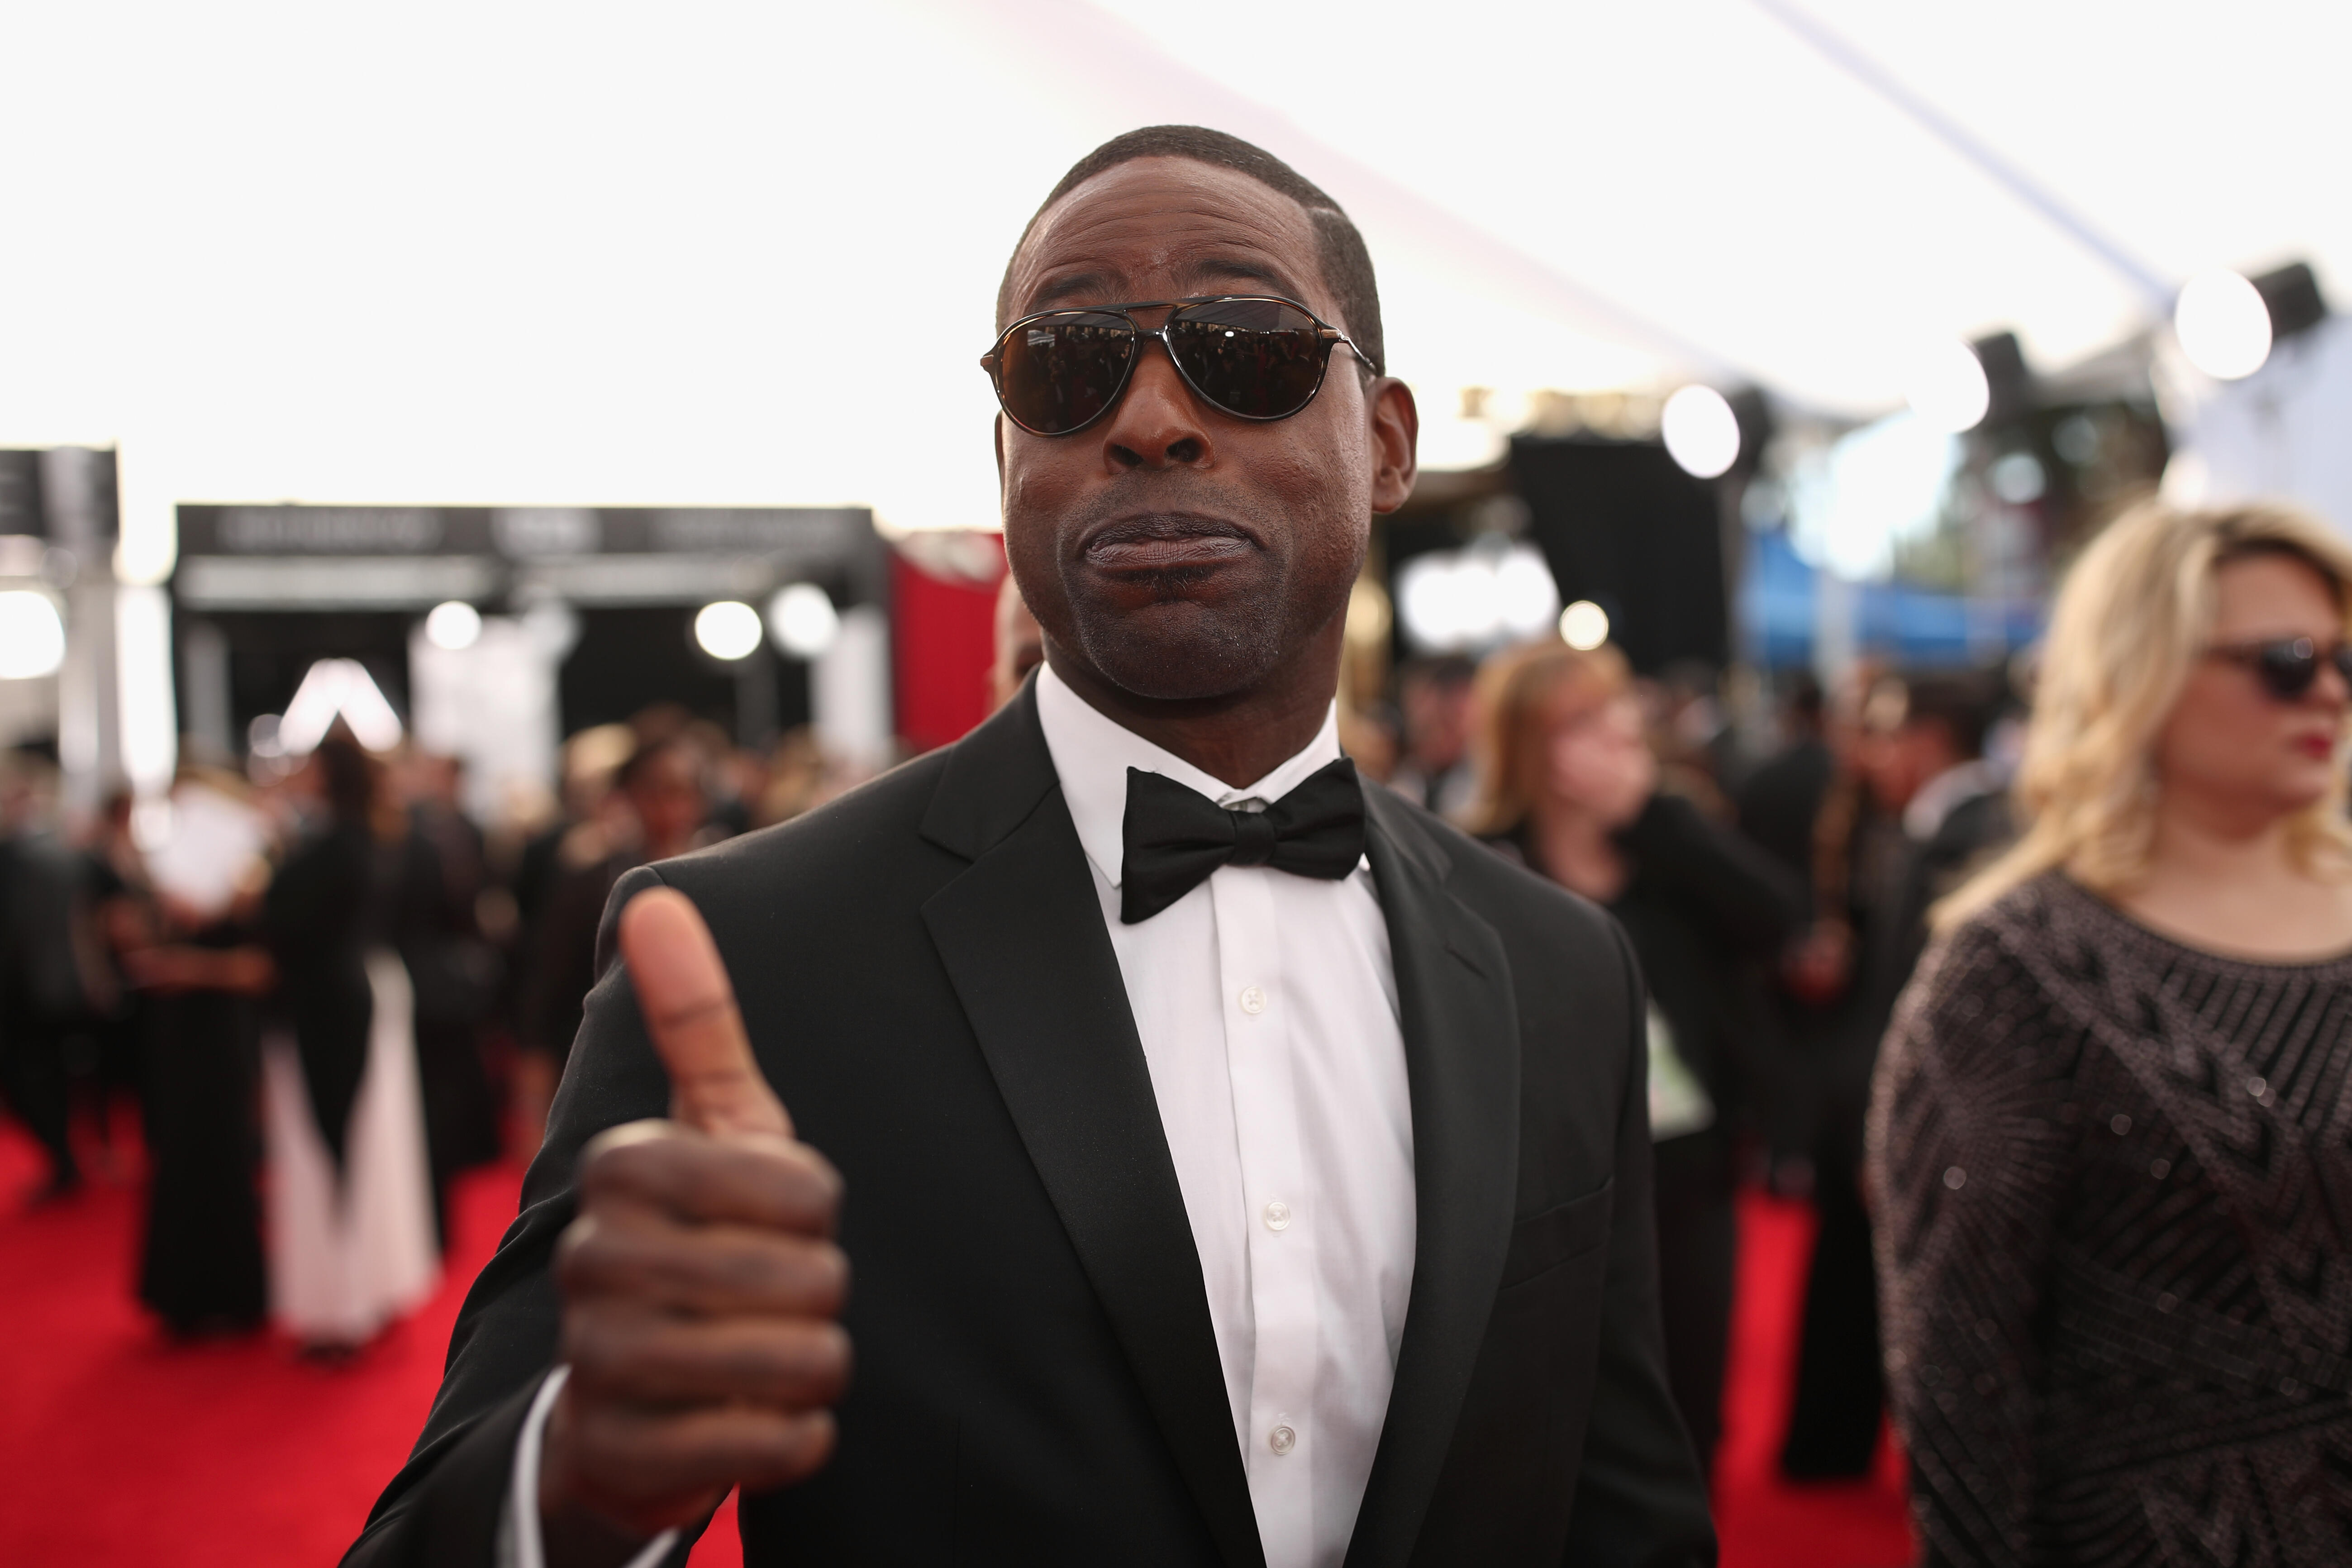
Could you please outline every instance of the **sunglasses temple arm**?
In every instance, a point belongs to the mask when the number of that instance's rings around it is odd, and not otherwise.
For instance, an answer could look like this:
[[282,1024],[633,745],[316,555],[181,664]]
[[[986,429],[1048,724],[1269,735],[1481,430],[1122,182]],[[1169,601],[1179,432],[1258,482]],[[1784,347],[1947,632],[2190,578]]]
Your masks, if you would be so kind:
[[1346,346],[1361,364],[1376,377],[1385,374],[1384,369],[1358,345],[1352,338],[1344,331],[1326,325],[1319,328],[1330,342]]

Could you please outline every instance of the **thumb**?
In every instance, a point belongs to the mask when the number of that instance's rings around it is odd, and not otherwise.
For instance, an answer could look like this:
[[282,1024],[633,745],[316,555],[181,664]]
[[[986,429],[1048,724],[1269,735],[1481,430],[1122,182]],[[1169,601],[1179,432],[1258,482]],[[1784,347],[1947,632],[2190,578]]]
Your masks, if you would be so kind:
[[672,1082],[672,1119],[702,1132],[792,1135],[791,1119],[765,1079],[752,1054],[727,973],[709,929],[688,896],[670,887],[650,889],[631,900],[620,914],[619,944],[654,1046]]

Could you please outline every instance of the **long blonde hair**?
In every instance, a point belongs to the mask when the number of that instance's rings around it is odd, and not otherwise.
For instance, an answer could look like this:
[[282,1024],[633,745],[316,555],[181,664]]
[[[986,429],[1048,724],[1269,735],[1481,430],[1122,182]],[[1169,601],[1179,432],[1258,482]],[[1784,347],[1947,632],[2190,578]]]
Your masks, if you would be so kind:
[[1553,639],[1497,654],[1482,668],[1477,678],[1479,791],[1466,821],[1471,831],[1491,837],[1514,832],[1527,819],[1542,791],[1546,760],[1546,708],[1554,694],[1564,688],[1577,688],[1596,708],[1630,688],[1631,669],[1622,653],[1611,644],[1582,651]]
[[[2147,873],[2153,846],[2158,789],[2152,759],[2154,744],[2212,629],[2219,567],[2244,556],[2277,552],[2305,562],[2329,582],[2347,624],[2352,624],[2352,551],[2323,524],[2288,507],[2266,504],[2189,511],[2151,500],[2119,517],[2091,543],[2070,572],[2054,604],[2014,797],[2023,837],[1937,907],[1933,921],[1940,930],[1967,918],[2028,879],[2056,868],[2103,895],[2126,890]],[[2289,826],[2291,851],[2307,869],[2352,873],[2352,831],[2345,822],[2345,780],[2339,768],[2328,796],[2296,815]]]

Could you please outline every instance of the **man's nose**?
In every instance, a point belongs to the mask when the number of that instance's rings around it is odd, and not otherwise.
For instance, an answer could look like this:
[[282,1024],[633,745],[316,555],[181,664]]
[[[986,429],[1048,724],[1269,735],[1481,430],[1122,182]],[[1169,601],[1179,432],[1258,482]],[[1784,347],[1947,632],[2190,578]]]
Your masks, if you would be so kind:
[[1107,467],[1116,471],[1203,466],[1213,458],[1213,446],[1202,406],[1159,341],[1147,339],[1120,402],[1104,426],[1101,437]]

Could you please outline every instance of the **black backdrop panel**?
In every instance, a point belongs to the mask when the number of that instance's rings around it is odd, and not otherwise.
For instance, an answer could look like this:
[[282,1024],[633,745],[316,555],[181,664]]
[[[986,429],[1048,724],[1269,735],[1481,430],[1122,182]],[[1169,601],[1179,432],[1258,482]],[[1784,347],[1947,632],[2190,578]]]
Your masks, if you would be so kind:
[[360,661],[405,724],[410,715],[407,684],[407,640],[415,616],[406,612],[339,611],[295,613],[214,612],[195,618],[210,622],[224,635],[228,649],[230,716],[235,744],[243,749],[247,727],[259,714],[282,713],[314,661],[331,657]]
[[1728,655],[1719,510],[1715,484],[1688,476],[1657,444],[1522,437],[1512,442],[1510,464],[1517,489],[1531,512],[1531,531],[1555,576],[1564,602],[1591,599],[1609,612],[1612,637],[1640,671],[1655,672],[1677,661],[1696,660],[1720,668]]
[[[692,623],[699,606],[590,607],[580,609],[581,636],[562,668],[559,692],[562,731],[567,735],[592,725],[626,721],[641,709],[671,701],[738,734],[738,668],[706,656],[693,641]],[[775,663],[776,727],[782,731],[809,721],[808,665],[794,659],[780,659],[764,646],[751,657]]]

